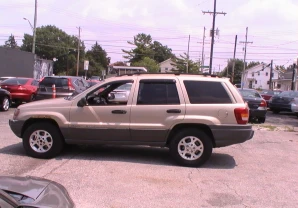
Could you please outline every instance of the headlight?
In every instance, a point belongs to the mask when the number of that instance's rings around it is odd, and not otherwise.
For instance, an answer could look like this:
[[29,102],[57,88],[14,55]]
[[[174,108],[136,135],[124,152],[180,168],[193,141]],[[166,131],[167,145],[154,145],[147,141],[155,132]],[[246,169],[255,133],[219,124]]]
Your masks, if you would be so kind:
[[13,120],[17,120],[16,119],[20,112],[20,108],[19,110],[18,108],[14,111]]

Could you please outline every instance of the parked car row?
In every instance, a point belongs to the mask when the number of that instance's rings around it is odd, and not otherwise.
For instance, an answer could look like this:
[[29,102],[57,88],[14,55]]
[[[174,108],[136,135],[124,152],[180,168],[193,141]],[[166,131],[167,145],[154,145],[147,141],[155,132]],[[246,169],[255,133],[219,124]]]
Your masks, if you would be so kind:
[[269,109],[273,111],[273,113],[278,113],[282,111],[289,112],[294,112],[298,117],[298,111],[297,107],[298,103],[298,91],[285,91],[277,95],[272,96],[269,101]]
[[[39,80],[31,78],[21,77],[0,77],[0,89],[1,87],[0,96],[0,110],[4,111],[8,110],[12,103],[19,105],[24,102],[28,103],[37,100],[49,99],[54,98],[65,97],[80,93],[93,85],[88,82],[82,77],[68,76],[49,76]],[[99,82],[94,80],[95,84]]]

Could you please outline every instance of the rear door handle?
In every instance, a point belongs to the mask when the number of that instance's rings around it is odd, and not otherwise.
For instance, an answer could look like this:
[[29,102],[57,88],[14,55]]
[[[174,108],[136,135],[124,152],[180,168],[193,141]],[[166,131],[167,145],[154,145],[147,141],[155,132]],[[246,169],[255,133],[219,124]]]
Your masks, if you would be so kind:
[[126,111],[124,110],[113,110],[112,113],[115,114],[126,114]]
[[179,109],[171,109],[167,110],[167,113],[181,113],[181,110]]

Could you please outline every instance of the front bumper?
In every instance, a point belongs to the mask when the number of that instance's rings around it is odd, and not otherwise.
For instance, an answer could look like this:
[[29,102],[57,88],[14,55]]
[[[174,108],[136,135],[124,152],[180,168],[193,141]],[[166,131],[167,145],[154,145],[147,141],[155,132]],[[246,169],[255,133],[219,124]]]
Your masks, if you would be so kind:
[[212,126],[210,127],[213,134],[215,143],[215,147],[222,147],[229,146],[235,144],[242,143],[253,138],[254,134],[254,132],[252,129],[252,125],[234,125],[236,126],[231,125],[228,125],[224,126]]
[[10,119],[9,121],[9,125],[11,129],[16,136],[20,138],[22,138],[22,129],[25,122],[23,121],[18,120],[14,120]]

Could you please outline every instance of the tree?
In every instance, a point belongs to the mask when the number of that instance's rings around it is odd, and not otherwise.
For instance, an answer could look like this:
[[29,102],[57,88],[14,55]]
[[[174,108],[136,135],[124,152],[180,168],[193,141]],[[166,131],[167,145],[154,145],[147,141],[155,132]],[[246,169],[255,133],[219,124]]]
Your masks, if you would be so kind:
[[247,68],[251,68],[260,64],[262,64],[260,62],[256,62],[252,61],[253,62],[249,62],[246,68],[249,69]]
[[[241,78],[243,70],[243,60],[239,59],[237,59],[235,60],[234,77],[234,82],[233,84],[241,83]],[[220,74],[220,76],[228,77],[231,78],[232,76],[233,59],[229,59],[228,62],[228,64]],[[228,71],[228,76],[227,73],[227,69]]]
[[9,40],[5,41],[5,43],[4,47],[7,48],[19,48],[19,46],[18,46],[16,41],[14,35],[11,34],[8,39]]
[[127,66],[127,63],[122,61],[118,61],[112,64],[114,66]]
[[[76,75],[77,50],[78,38],[74,36],[68,34],[62,30],[54,26],[49,25],[36,28],[36,47],[35,52],[39,57],[44,59],[53,60],[54,57],[58,59],[54,64],[54,74],[64,74],[68,72],[72,75]],[[31,52],[32,50],[32,43],[33,37],[28,34],[24,34],[23,43],[20,50]],[[82,69],[85,52],[85,47],[83,42],[80,42],[80,69]],[[84,74],[84,70],[79,70],[79,74],[82,75]]]
[[122,56],[125,58],[129,60],[129,62],[133,64],[133,63],[138,62],[142,60],[146,57],[150,57],[149,58],[154,60],[158,63],[159,63],[165,60],[174,56],[171,49],[166,46],[163,46],[160,42],[156,41],[152,42],[152,37],[149,35],[142,33],[139,34],[135,36],[134,37],[134,42],[128,41],[128,44],[135,46],[135,48],[129,51],[122,49],[123,52],[127,54],[128,55]]
[[101,73],[102,71],[107,69],[107,68],[110,63],[110,57],[107,57],[107,54],[105,50],[103,50],[101,46],[96,42],[92,47],[90,51],[89,49],[86,53],[86,59],[89,60],[89,64],[88,75],[101,75]]
[[174,56],[173,52],[172,54],[172,49],[168,48],[167,46],[163,46],[160,42],[156,41],[155,40],[151,46],[152,51],[153,49],[154,58],[153,56],[154,60],[155,60],[159,63],[160,63],[170,58],[173,58]]
[[143,59],[139,61],[132,64],[132,66],[144,67],[149,71],[147,72],[155,73],[159,72],[159,67],[158,63],[154,60],[148,57],[144,57]]
[[175,64],[173,65],[177,67],[178,71],[183,73],[187,73],[187,62],[188,64],[188,73],[195,74],[199,73],[200,65],[200,63],[196,62],[195,62],[192,60],[187,58],[187,54],[185,52],[182,56],[181,54],[180,57],[176,57],[173,59]]

